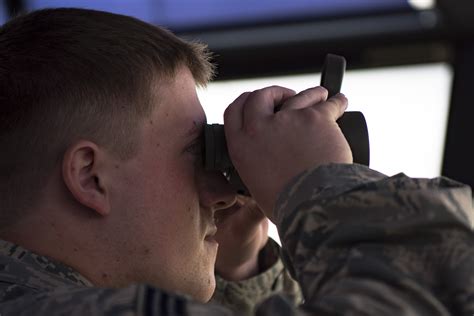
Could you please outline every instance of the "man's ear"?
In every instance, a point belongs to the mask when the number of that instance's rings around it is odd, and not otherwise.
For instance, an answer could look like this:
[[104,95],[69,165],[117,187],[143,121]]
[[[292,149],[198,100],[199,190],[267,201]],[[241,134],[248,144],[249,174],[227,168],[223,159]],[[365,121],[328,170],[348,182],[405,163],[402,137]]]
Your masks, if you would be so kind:
[[105,171],[103,161],[101,161],[103,154],[95,143],[89,141],[81,140],[76,142],[68,148],[64,155],[62,165],[62,177],[67,187],[77,201],[81,204],[93,210],[103,216],[107,215],[110,211],[110,203],[107,189],[105,186]]

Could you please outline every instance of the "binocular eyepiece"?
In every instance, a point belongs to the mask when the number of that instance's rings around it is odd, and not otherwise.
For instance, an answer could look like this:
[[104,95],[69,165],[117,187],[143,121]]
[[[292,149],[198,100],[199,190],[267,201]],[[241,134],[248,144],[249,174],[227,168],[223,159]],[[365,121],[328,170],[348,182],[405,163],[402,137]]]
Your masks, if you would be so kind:
[[[204,148],[203,153],[204,157],[203,161],[205,170],[212,171],[220,171],[234,187],[237,193],[249,196],[249,193],[233,165],[228,153],[226,140],[225,136],[224,125],[216,124],[204,126]],[[350,146],[353,156],[353,162],[369,166],[370,155],[368,132],[364,115],[360,112],[346,112],[337,122]],[[345,57],[331,54],[327,54],[322,71],[321,85],[327,89],[330,97],[340,92],[341,87],[346,65]],[[277,106],[275,112],[279,110]]]

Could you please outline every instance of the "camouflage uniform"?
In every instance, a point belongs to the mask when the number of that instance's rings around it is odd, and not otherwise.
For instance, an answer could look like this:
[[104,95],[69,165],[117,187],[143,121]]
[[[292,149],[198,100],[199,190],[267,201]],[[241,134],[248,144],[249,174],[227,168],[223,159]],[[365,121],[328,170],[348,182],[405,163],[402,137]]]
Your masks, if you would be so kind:
[[296,305],[302,302],[302,294],[298,284],[289,274],[281,259],[280,248],[275,241],[269,239],[269,241],[259,255],[259,266],[269,267],[258,275],[247,280],[236,282],[227,281],[216,274],[216,289],[211,302],[221,304],[241,313],[246,314],[252,314],[255,306],[266,298],[273,294],[278,293],[284,294],[287,298]]
[[[305,172],[294,179],[280,196],[275,211],[276,222],[282,242],[283,260],[301,286],[305,303],[297,308],[284,295],[274,295],[264,300],[257,308],[256,315],[461,315],[472,316],[474,312],[474,240],[471,191],[469,187],[444,178],[429,179],[412,179],[402,174],[389,177],[359,165],[328,165]],[[185,297],[168,293],[144,284],[137,284],[121,289],[95,288],[74,270],[15,246],[4,243],[1,250],[0,265],[0,312],[2,316],[21,315],[232,315],[232,311],[220,305],[196,303]]]

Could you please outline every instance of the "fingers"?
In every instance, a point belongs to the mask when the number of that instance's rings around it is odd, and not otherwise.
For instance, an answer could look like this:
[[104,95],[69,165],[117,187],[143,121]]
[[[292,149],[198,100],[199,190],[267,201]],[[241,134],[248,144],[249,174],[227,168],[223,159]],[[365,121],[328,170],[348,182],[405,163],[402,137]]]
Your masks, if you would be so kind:
[[295,95],[293,90],[277,86],[273,86],[251,92],[245,92],[229,105],[224,114],[225,125],[231,130],[240,129],[245,124],[253,124],[254,120],[259,120],[263,116],[274,114],[275,105],[282,104],[281,111],[286,110],[296,110],[314,106],[320,111],[326,112],[332,119],[337,120],[344,112],[347,108],[348,101],[343,94],[338,94],[327,100],[328,92],[324,87],[309,88]]
[[253,92],[249,97],[243,112],[243,123],[247,130],[251,131],[258,126],[259,122],[263,117],[272,116],[274,113],[275,106],[282,103],[289,98],[294,96],[297,93],[293,90],[277,86],[273,86],[258,90]]
[[339,93],[329,99],[325,102],[315,105],[314,108],[328,116],[330,119],[335,121],[341,117],[344,113],[347,108],[348,104],[348,100],[343,94]]
[[[319,110],[327,111],[331,118],[339,118],[343,113],[347,107],[347,99],[342,95],[336,95],[327,101],[328,91],[323,87],[316,87],[304,90],[296,95],[293,90],[277,86],[273,86],[250,92],[246,92],[239,96],[234,102],[229,105],[224,114],[224,118],[226,129],[233,130],[240,129],[243,125],[252,126],[264,116],[273,115],[275,106],[282,103],[281,110],[295,110],[317,105]],[[322,103],[325,101],[329,103]]]
[[289,99],[281,105],[281,110],[293,110],[305,108],[326,101],[328,96],[328,91],[323,87],[317,86],[319,87],[310,88],[302,91],[293,97]]
[[241,128],[243,123],[243,119],[242,114],[244,105],[250,94],[250,92],[246,92],[242,94],[228,106],[224,113],[224,125],[226,129],[229,128],[229,130],[237,130]]
[[[227,209],[217,211],[214,216],[217,224],[219,228],[226,224],[234,225],[240,231],[252,230],[254,226],[259,224],[265,217],[265,216],[258,206],[255,200],[246,196],[238,195],[236,203],[231,207]],[[227,222],[230,221],[231,223]]]
[[263,220],[265,217],[264,213],[263,213],[254,199],[246,197],[246,196],[239,195],[237,198],[237,202],[243,204],[242,209],[244,214],[242,223],[243,222],[247,222],[245,223],[250,226],[254,224],[256,224]]
[[[261,90],[255,91],[241,97],[232,104],[226,114],[227,120],[224,124],[229,155],[233,164],[262,211],[272,221],[275,201],[286,183],[296,175],[307,169],[330,163],[352,163],[352,157],[350,148],[336,121],[342,116],[348,105],[345,95],[339,94],[326,100],[328,91],[320,87],[309,89],[297,95],[291,90],[278,87],[270,87]],[[274,107],[280,101],[286,103],[284,108],[278,112],[274,113]],[[251,205],[247,210],[247,219],[252,219],[253,215]],[[233,122],[233,127],[229,126],[228,122]]]
[[236,132],[241,129],[245,125],[249,131],[254,127],[258,126],[259,122],[264,116],[273,115],[275,106],[283,102],[287,99],[295,95],[295,91],[293,90],[277,86],[272,86],[251,92],[247,92],[238,97],[226,110],[224,114],[224,123],[226,134]]

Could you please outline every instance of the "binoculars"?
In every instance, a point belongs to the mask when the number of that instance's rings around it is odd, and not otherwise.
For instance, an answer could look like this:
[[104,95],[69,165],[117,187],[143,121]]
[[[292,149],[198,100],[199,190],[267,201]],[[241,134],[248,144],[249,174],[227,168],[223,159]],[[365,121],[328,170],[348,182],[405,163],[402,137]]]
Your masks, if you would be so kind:
[[[227,179],[235,189],[238,194],[246,195],[250,195],[245,185],[241,179],[233,165],[228,153],[224,129],[224,125],[218,124],[210,124],[204,126],[204,142],[203,161],[205,170],[222,172]],[[370,156],[368,132],[366,122],[364,116],[361,112],[346,112],[337,121],[352,151],[354,163],[369,165]],[[332,54],[328,54],[323,65],[320,85],[326,88],[329,91],[328,98],[340,92],[342,82],[346,67],[346,61],[344,57]],[[275,112],[279,110],[277,105]]]

